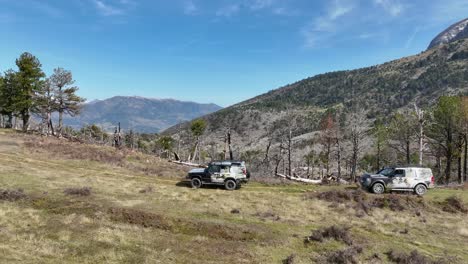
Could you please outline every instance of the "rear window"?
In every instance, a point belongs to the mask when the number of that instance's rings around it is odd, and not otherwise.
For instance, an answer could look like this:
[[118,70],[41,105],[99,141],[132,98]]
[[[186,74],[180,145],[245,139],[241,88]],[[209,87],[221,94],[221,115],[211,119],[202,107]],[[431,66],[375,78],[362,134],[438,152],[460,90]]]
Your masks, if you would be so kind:
[[427,168],[423,169],[421,169],[420,172],[419,171],[421,177],[424,178],[431,178],[432,176],[432,170]]

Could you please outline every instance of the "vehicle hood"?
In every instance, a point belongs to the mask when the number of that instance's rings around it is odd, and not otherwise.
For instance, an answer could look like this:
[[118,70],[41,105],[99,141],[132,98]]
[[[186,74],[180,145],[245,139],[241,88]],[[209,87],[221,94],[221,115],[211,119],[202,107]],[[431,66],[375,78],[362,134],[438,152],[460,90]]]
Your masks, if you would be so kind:
[[188,172],[191,174],[204,173],[205,169],[201,168],[195,168],[197,169],[193,169]]

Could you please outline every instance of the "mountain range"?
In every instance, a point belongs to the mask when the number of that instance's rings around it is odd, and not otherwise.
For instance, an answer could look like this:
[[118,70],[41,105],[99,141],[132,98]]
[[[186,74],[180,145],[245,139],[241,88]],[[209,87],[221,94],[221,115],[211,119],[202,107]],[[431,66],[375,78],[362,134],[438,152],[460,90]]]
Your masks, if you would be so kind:
[[169,127],[181,122],[190,120],[219,110],[221,107],[214,104],[202,104],[191,102],[187,102],[170,99],[156,99],[133,96],[134,97],[122,96],[117,96],[103,100],[96,100],[85,104],[80,114],[75,117],[65,117],[64,124],[78,129],[84,125],[95,124],[102,127],[108,131],[113,131],[120,121],[122,129],[127,130],[132,129],[135,131],[146,133],[156,133]]

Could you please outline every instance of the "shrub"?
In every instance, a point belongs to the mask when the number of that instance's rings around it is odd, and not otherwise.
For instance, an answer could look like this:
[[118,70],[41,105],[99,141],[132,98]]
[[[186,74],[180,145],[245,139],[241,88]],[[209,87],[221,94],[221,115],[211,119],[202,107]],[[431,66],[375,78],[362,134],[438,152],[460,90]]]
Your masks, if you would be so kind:
[[348,245],[352,245],[353,244],[353,240],[349,232],[350,228],[348,227],[341,227],[334,225],[329,227],[320,229],[313,231],[312,235],[308,237],[306,237],[305,242],[305,243],[309,243],[310,241],[314,241],[323,242],[323,240],[329,238],[344,242]]
[[443,210],[447,212],[454,213],[460,212],[463,213],[468,213],[468,209],[467,207],[459,197],[455,196],[451,196],[451,197],[446,198],[443,203]]
[[68,188],[64,190],[64,192],[66,195],[83,196],[87,196],[91,195],[91,188],[89,187],[84,187],[80,188]]
[[0,200],[11,201],[16,201],[21,199],[25,199],[27,196],[23,191],[22,189],[12,190],[1,190],[0,188]]

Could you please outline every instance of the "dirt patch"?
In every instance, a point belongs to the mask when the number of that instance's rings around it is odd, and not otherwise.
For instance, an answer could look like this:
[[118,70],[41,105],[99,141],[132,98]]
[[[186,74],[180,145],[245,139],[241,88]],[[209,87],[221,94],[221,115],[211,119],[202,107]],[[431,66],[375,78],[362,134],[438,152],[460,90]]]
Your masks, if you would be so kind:
[[64,194],[68,195],[79,196],[90,196],[91,194],[91,188],[89,187],[78,187],[80,188],[75,187],[73,188],[68,188],[64,190]]
[[12,190],[4,190],[0,189],[0,200],[14,202],[12,201],[17,201],[22,199],[26,199],[28,197],[24,192],[22,189]]
[[176,219],[167,217],[159,214],[141,211],[141,210],[126,208],[112,208],[108,210],[111,220],[140,226],[147,228],[156,228],[173,232],[196,236],[196,235],[200,235],[216,239],[221,239],[231,241],[268,241],[272,239],[271,233],[258,226],[231,224],[222,224],[199,220],[197,221],[185,219]]
[[55,199],[44,196],[45,197],[35,198],[31,200],[31,206],[36,209],[46,211],[47,213],[63,215],[77,214],[81,214],[86,216],[92,218],[98,217],[104,211],[102,207],[88,202],[89,201],[84,201],[61,199]]
[[268,220],[277,221],[281,220],[281,218],[273,212],[269,211],[265,212],[258,212],[253,215],[259,218],[264,221]]
[[37,137],[31,137],[26,140],[25,145],[30,151],[47,155],[59,159],[87,160],[99,162],[121,167],[136,172],[151,176],[158,176],[174,178],[184,177],[187,174],[185,168],[176,165],[149,155],[145,155],[136,151],[128,149],[117,149],[107,146],[96,145],[72,142],[65,139],[59,139],[51,137],[38,139]]
[[458,212],[464,213],[468,213],[468,206],[464,204],[464,203],[461,198],[460,198],[456,196],[452,196],[447,198],[442,202],[442,210],[446,212],[453,213],[460,213]]
[[348,245],[352,245],[353,244],[353,240],[351,236],[349,230],[351,229],[348,227],[341,227],[334,225],[329,227],[320,229],[313,231],[312,235],[305,238],[304,242],[306,243],[306,244],[311,242],[312,241],[322,242],[326,239],[332,239],[343,242]]
[[31,139],[25,142],[25,146],[36,151],[41,152],[45,151],[57,157],[71,159],[85,160],[89,160],[101,162],[114,164],[118,164],[122,162],[126,155],[123,151],[118,151],[111,148],[105,147],[101,147],[92,145],[84,144],[72,143],[68,142],[68,141],[50,138],[46,138],[39,140],[33,140]]
[[172,225],[162,216],[157,214],[146,212],[140,210],[125,208],[110,208],[108,211],[110,218],[114,221],[137,225],[147,228],[156,228],[166,230],[172,230]]

